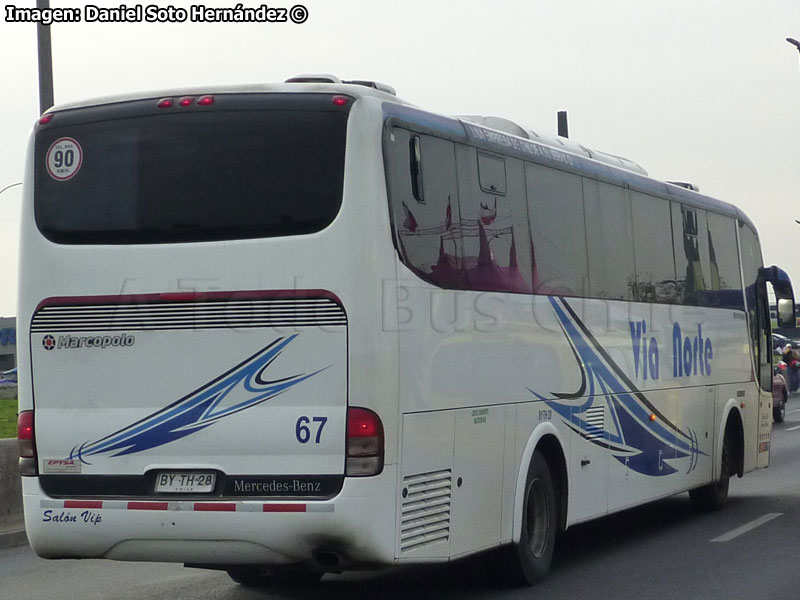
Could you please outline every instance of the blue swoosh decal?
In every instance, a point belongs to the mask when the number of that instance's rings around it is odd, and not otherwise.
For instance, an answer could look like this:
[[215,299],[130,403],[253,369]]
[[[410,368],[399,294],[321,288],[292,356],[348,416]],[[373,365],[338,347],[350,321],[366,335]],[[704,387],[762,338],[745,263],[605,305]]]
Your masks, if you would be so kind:
[[[697,466],[697,456],[704,453],[699,450],[697,436],[690,431],[684,432],[664,417],[634,385],[599,344],[563,298],[548,297],[563,331],[570,343],[581,371],[583,391],[588,388],[588,395],[579,399],[573,394],[551,392],[549,398],[528,388],[530,392],[553,409],[572,430],[594,443],[608,448],[616,460],[637,472],[651,476],[666,476],[678,471],[666,461],[691,456],[689,471]],[[615,429],[601,428],[587,421],[587,411],[605,404]],[[581,404],[563,402],[568,399],[579,400]]]
[[[308,374],[299,374],[277,380],[264,379],[265,372],[281,353],[299,334],[295,334],[284,338],[278,338],[269,345],[219,377],[197,389],[171,405],[159,410],[143,419],[94,442],[88,442],[74,447],[69,456],[70,459],[79,459],[87,465],[86,457],[110,453],[116,456],[132,454],[167,444],[197,432],[228,416],[253,407],[279,395],[328,368],[324,368]],[[224,400],[230,401],[240,396],[244,398],[229,405],[221,406]]]

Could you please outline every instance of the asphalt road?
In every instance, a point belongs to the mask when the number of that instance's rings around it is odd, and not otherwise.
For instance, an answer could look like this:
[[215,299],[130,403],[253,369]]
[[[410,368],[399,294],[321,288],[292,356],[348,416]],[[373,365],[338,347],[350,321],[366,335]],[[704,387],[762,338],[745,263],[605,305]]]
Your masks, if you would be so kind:
[[533,589],[501,589],[493,583],[481,560],[473,559],[456,564],[397,569],[381,573],[330,575],[314,586],[249,589],[237,585],[223,573],[183,568],[179,565],[101,561],[48,561],[37,558],[27,546],[0,550],[0,600],[71,600],[114,599],[159,600],[351,598],[410,599],[424,598],[562,599],[705,599],[792,600],[800,597],[800,570],[795,567],[800,535],[800,397],[791,397],[785,423],[774,425],[771,467],[732,481],[730,501],[720,513],[695,514],[686,494],[570,529],[559,541],[550,578]]

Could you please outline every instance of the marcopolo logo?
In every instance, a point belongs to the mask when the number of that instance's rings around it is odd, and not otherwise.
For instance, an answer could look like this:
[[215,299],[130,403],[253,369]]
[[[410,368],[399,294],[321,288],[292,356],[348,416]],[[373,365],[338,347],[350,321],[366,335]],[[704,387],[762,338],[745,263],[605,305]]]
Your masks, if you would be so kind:
[[61,349],[97,348],[101,349],[119,347],[127,347],[135,345],[135,337],[124,333],[116,335],[88,336],[82,336],[60,335],[57,340],[51,335],[45,335],[42,341],[43,346],[46,350]]

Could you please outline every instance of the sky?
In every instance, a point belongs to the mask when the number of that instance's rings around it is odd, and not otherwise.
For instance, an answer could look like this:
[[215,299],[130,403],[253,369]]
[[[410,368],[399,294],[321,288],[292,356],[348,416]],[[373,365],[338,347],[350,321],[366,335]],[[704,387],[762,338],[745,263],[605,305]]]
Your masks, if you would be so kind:
[[[278,82],[300,73],[333,73],[344,79],[373,79],[396,87],[398,96],[420,107],[446,115],[477,114],[503,116],[538,131],[556,133],[558,110],[568,110],[570,138],[588,147],[624,156],[641,164],[655,179],[692,181],[706,194],[737,205],[752,218],[761,237],[765,263],[783,266],[800,287],[800,157],[800,55],[784,38],[800,38],[800,3],[796,0],[497,0],[493,1],[277,0],[268,6],[287,9],[302,1],[309,15],[305,23],[61,23],[52,25],[55,104],[120,93],[186,86]],[[6,22],[7,13],[0,15],[0,190],[22,180],[28,134],[39,114],[35,24]],[[21,185],[0,192],[0,316],[16,315],[17,246]],[[53,8],[84,8],[85,2],[50,0]],[[237,2],[205,0],[206,7],[234,7]],[[171,1],[172,6],[186,8],[203,0]],[[97,7],[118,7],[122,2],[95,0]],[[34,0],[4,3],[32,9]],[[244,6],[260,6],[261,0],[242,0]],[[166,8],[169,0],[145,3]]]

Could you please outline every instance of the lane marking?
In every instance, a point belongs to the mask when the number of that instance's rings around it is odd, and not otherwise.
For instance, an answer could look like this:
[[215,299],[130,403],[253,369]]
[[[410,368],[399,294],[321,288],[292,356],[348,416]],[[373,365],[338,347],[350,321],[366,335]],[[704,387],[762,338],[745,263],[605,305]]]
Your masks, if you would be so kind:
[[790,413],[788,414],[800,412],[800,409],[795,409],[787,412]]
[[789,428],[785,429],[785,431],[793,431],[799,429],[800,429],[800,426],[796,426]]
[[728,532],[711,540],[711,542],[726,542],[736,538],[782,515],[784,513],[768,513],[759,518],[754,520]]

